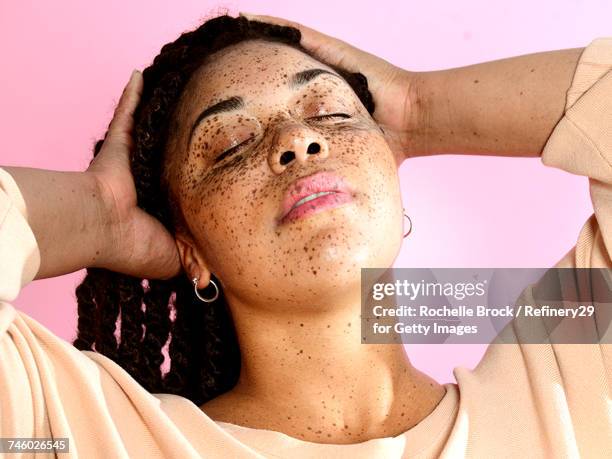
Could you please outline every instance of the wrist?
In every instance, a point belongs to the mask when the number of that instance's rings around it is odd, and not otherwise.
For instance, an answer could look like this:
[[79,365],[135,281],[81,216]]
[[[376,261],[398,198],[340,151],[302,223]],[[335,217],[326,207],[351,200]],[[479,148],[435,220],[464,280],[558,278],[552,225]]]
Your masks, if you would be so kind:
[[408,157],[433,155],[445,152],[448,144],[456,134],[456,127],[452,125],[450,99],[448,91],[445,71],[427,71],[425,72],[411,72],[409,91],[409,111],[406,121],[407,128],[406,132]]
[[423,156],[429,154],[428,143],[428,139],[431,129],[430,122],[432,118],[431,113],[430,98],[430,72],[406,72],[407,86],[406,100],[404,103],[404,149],[407,157]]
[[376,107],[374,118],[382,130],[389,145],[394,154],[399,165],[408,157],[415,156],[418,146],[413,134],[418,131],[418,126],[420,115],[420,95],[419,86],[421,82],[419,73],[405,70],[395,67],[391,67],[385,77],[379,77],[379,81],[385,82],[371,88],[376,102],[380,101],[381,105]]
[[90,266],[110,269],[113,265],[115,261],[117,252],[123,242],[122,231],[123,231],[116,198],[112,192],[96,174],[91,172],[84,172],[88,175],[93,187],[97,190],[94,194],[98,197],[95,205],[97,218],[96,259]]

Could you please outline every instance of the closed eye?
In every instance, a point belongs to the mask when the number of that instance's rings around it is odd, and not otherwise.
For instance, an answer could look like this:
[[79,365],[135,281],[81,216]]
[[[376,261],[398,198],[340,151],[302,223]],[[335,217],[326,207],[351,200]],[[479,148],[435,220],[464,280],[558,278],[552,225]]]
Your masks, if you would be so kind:
[[217,163],[221,161],[225,158],[238,151],[245,147],[248,144],[255,139],[255,136],[252,136],[240,143],[224,151],[216,158],[214,162]]
[[328,114],[311,117],[307,118],[310,120],[323,120],[342,119],[346,119],[351,118],[351,116],[347,114],[343,113],[330,113],[332,114]]

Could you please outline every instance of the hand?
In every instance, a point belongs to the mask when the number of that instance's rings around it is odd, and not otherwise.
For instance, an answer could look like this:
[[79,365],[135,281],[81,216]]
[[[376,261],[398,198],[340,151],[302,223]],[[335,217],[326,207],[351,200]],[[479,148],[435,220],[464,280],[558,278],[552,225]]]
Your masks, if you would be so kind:
[[174,238],[158,220],[137,206],[137,196],[133,177],[131,173],[129,157],[133,142],[131,135],[133,124],[133,114],[138,104],[142,89],[142,75],[138,72],[134,72],[119,101],[107,135],[100,151],[86,170],[96,178],[111,219],[111,234],[109,240],[108,256],[101,265],[104,268],[142,278],[167,279],[179,274],[181,266],[178,251]]
[[270,23],[297,28],[301,33],[301,45],[316,57],[322,61],[353,72],[359,72],[365,75],[376,106],[373,116],[375,120],[383,130],[399,166],[403,160],[413,154],[410,144],[411,128],[415,123],[416,115],[414,106],[416,87],[413,83],[415,74],[397,67],[382,59],[354,47],[338,39],[331,37],[295,22],[275,17],[240,13],[240,15],[250,20]]

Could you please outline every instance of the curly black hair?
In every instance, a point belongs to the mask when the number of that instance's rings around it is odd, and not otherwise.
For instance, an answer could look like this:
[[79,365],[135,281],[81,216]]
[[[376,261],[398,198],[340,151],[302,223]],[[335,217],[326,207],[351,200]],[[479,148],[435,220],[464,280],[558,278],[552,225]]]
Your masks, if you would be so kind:
[[[169,280],[143,279],[100,268],[88,268],[86,276],[76,288],[78,307],[78,334],[72,345],[79,349],[98,352],[115,361],[149,392],[178,394],[199,405],[231,389],[237,382],[240,370],[240,351],[227,303],[221,287],[218,299],[204,307],[194,295],[193,287],[184,271]],[[208,56],[226,47],[248,40],[264,40],[285,44],[309,54],[300,44],[301,35],[298,29],[223,15],[206,21],[195,30],[183,33],[174,42],[164,45],[152,64],[143,71],[144,86],[141,99],[134,115],[134,146],[130,161],[137,192],[138,206],[155,217],[174,235],[183,217],[164,177],[164,159],[171,123],[175,122],[174,111],[188,81]],[[374,104],[365,76],[331,66],[348,82],[368,111],[374,113]],[[162,349],[169,339],[170,371],[163,376],[160,367],[164,360]],[[98,140],[94,148],[94,157],[99,153],[103,140]],[[217,285],[221,285],[212,274]]]

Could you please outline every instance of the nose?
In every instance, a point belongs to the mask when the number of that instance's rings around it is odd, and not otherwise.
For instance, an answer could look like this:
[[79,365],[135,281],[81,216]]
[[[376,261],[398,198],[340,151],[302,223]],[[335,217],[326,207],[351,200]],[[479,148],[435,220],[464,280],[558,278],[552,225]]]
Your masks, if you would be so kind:
[[326,139],[319,133],[302,124],[296,123],[289,123],[278,128],[274,140],[269,157],[270,166],[273,171],[278,174],[290,167],[292,163],[296,162],[304,164],[308,161],[327,158],[329,151],[328,145]]

